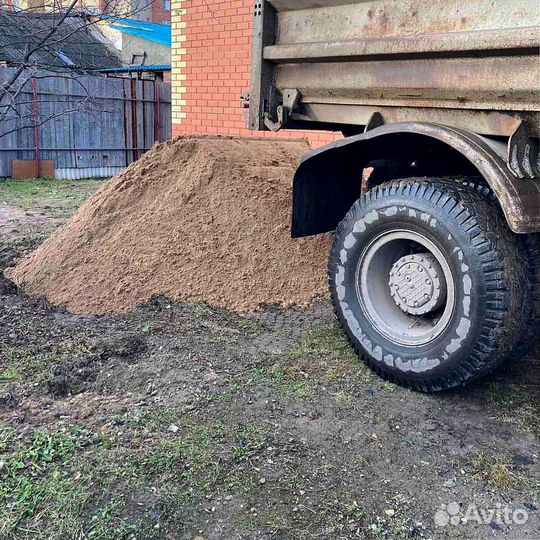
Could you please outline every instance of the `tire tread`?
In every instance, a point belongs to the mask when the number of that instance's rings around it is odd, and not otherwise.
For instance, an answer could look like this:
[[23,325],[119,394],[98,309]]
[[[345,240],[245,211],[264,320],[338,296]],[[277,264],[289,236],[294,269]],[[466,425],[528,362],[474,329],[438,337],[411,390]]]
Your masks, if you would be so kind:
[[[334,263],[339,260],[338,242],[334,242],[330,257],[329,270],[329,281],[332,299],[338,321],[352,347],[370,368],[382,378],[417,391],[433,393],[463,385],[492,371],[515,349],[528,317],[523,288],[527,288],[526,266],[523,253],[500,213],[489,199],[489,189],[478,187],[469,179],[459,183],[454,179],[409,178],[404,180],[396,180],[377,186],[361,197],[353,206],[336,230],[336,237],[340,238],[356,214],[371,203],[390,196],[408,194],[428,201],[440,208],[460,227],[462,232],[470,236],[470,242],[475,248],[485,276],[486,296],[486,308],[485,319],[481,333],[468,359],[444,374],[429,380],[418,380],[385,371],[378,362],[365,353],[350,336],[340,311],[332,284]],[[511,291],[507,286],[508,280],[512,281]]]

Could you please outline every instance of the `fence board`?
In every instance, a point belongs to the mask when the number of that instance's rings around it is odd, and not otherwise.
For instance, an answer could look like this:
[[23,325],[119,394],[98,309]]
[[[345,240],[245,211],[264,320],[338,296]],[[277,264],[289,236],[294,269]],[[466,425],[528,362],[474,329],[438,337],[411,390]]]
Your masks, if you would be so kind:
[[[0,177],[11,177],[12,161],[16,159],[54,159],[57,178],[80,178],[90,175],[108,176],[117,172],[139,157],[158,140],[164,141],[171,138],[171,99],[170,84],[160,82],[80,75],[56,74],[44,72],[28,72],[21,77],[16,85],[17,97],[12,102],[5,98],[0,104]],[[10,76],[14,68],[0,68],[0,84]],[[35,135],[33,109],[36,105],[39,110],[37,141]],[[37,96],[32,91],[32,75],[37,82]]]

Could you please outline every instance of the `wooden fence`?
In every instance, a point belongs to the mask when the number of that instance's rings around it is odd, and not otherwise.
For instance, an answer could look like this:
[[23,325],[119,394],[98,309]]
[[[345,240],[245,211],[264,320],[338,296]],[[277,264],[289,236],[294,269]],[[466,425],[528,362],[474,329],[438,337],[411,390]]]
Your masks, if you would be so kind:
[[[0,101],[0,177],[10,177],[14,160],[53,160],[56,178],[73,178],[102,177],[114,175],[149,149],[156,142],[171,139],[171,96],[169,83],[120,78],[109,78],[86,75],[73,75],[44,72],[31,72],[23,75],[9,94]],[[0,68],[0,85],[10,77],[13,68]]]

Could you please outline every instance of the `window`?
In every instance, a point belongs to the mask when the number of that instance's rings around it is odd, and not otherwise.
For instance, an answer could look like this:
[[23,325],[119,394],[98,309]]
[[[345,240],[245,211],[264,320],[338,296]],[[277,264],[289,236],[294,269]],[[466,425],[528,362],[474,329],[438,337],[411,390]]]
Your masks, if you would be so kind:
[[163,7],[164,11],[171,11],[171,1],[169,0],[164,0],[163,3]]

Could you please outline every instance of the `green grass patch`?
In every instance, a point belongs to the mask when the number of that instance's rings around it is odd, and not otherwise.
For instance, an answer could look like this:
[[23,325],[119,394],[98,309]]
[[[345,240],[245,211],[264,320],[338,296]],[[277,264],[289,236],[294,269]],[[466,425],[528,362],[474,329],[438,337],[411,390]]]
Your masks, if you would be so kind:
[[22,380],[22,375],[19,370],[14,367],[9,367],[0,371],[0,384],[4,384],[12,382],[18,382]]
[[302,398],[306,398],[314,394],[314,388],[310,383],[303,381],[293,381],[288,384],[288,386],[291,392],[298,397]]
[[[6,537],[10,534],[19,539],[40,531],[43,523],[57,527],[59,533],[56,537],[68,534],[74,524],[70,517],[78,512],[84,500],[84,494],[79,485],[73,481],[70,474],[69,465],[74,456],[81,447],[81,440],[79,435],[38,433],[32,440],[25,444],[12,448],[14,437],[7,435],[8,442],[2,445],[0,479],[0,537]],[[6,440],[5,433],[0,439]]]
[[172,513],[184,512],[186,505],[191,505],[204,499],[208,493],[224,489],[235,491],[245,491],[254,483],[251,478],[253,473],[250,465],[245,472],[242,464],[256,459],[269,445],[272,435],[261,427],[237,425],[227,426],[219,423],[202,425],[186,423],[176,416],[176,410],[163,409],[159,412],[163,419],[157,423],[155,417],[151,419],[150,424],[144,422],[145,428],[153,429],[158,426],[162,429],[175,417],[179,429],[176,433],[162,432],[160,437],[143,451],[133,454],[124,461],[124,467],[128,472],[127,476],[144,478],[162,487],[163,505]]
[[243,461],[249,461],[259,455],[262,451],[268,447],[270,434],[261,428],[251,426],[239,430],[236,434],[232,453],[234,460],[242,462]]
[[0,384],[24,380],[30,383],[44,383],[50,377],[49,370],[50,366],[59,361],[56,356],[49,354],[38,354],[32,355],[23,349],[10,347],[12,348],[6,348],[3,352],[3,358],[5,367],[0,371]]
[[66,206],[76,208],[90,196],[96,192],[106,181],[101,179],[94,179],[74,181],[47,179],[13,180],[0,180],[0,206],[15,206],[27,210],[34,210],[48,204]]
[[259,383],[279,389],[301,399],[308,398],[314,394],[319,384],[329,383],[342,388],[338,389],[344,393],[353,393],[358,386],[362,386],[371,381],[372,377],[371,371],[360,361],[339,328],[333,327],[313,331],[308,338],[303,340],[288,354],[277,355],[271,358],[273,362],[269,367],[258,367],[252,370],[254,377]]
[[67,341],[63,343],[65,350],[58,354],[44,353],[37,353],[31,354],[24,348],[9,347],[5,349],[3,359],[5,364],[0,372],[0,385],[23,381],[27,384],[38,385],[49,393],[58,396],[75,395],[85,390],[88,381],[92,381],[98,371],[98,361],[96,357],[92,356],[84,346],[77,346]]
[[124,454],[116,455],[118,445],[110,445],[108,437],[82,427],[77,427],[53,433],[37,432],[24,441],[10,428],[0,428],[0,538],[23,540],[33,538],[46,538],[50,540],[60,540],[68,538],[86,538],[90,540],[114,540],[128,538],[130,534],[141,530],[144,521],[134,521],[127,514],[127,502],[124,494],[117,492],[116,488],[121,480],[121,466]]
[[336,327],[325,329],[320,329],[315,331],[305,340],[301,341],[291,354],[291,359],[300,359],[318,357],[324,357],[339,358],[353,362],[357,362],[357,356],[340,329]]
[[131,421],[132,427],[137,427],[154,432],[158,432],[166,430],[169,426],[181,423],[185,413],[181,408],[175,407],[155,406],[134,421]]
[[471,462],[473,469],[473,478],[499,488],[518,490],[527,486],[527,481],[525,477],[519,473],[513,465],[506,462],[498,456],[491,455],[485,452],[479,452]]
[[89,540],[115,540],[120,539],[137,538],[136,533],[140,532],[140,527],[136,524],[127,522],[123,519],[123,515],[127,507],[126,499],[123,493],[110,498],[98,511],[90,520],[86,528],[86,537]]
[[274,388],[288,393],[298,398],[307,398],[314,394],[316,385],[316,381],[307,380],[308,374],[302,371],[298,365],[289,364],[287,360],[280,359],[271,366],[267,368],[254,368],[252,371],[253,376],[260,384]]
[[194,426],[187,429],[173,440],[162,441],[153,447],[147,455],[143,457],[140,463],[142,473],[155,476],[168,475],[176,475],[181,473],[190,484],[207,484],[206,479],[213,476],[212,471],[215,464],[213,453],[215,447],[224,437],[223,428],[215,426]]

